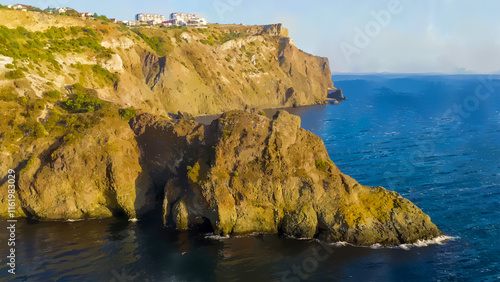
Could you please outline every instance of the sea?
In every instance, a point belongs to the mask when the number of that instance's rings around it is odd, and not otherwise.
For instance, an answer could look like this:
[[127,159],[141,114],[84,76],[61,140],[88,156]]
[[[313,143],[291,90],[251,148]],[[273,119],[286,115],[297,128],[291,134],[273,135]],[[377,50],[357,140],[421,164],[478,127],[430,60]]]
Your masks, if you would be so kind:
[[331,158],[340,169],[365,185],[386,187],[399,193],[420,207],[447,236],[435,240],[386,248],[378,246],[357,247],[344,244],[326,245],[315,240],[298,240],[276,235],[255,234],[241,237],[221,237],[194,232],[178,231],[163,227],[160,221],[152,217],[129,221],[125,219],[97,219],[82,221],[42,222],[21,219],[16,225],[16,275],[10,274],[6,258],[8,252],[6,227],[2,227],[0,249],[0,281],[295,281],[500,281],[500,77],[487,75],[438,75],[382,74],[378,75],[334,75],[335,86],[342,89],[347,100],[338,105],[328,105],[287,109],[302,118],[302,127],[315,133],[323,139]]

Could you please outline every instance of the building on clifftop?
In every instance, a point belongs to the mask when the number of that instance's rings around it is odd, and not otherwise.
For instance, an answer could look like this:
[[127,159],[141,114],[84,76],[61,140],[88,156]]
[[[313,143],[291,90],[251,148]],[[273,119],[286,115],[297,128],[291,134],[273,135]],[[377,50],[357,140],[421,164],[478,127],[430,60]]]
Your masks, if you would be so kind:
[[193,26],[202,26],[207,25],[205,18],[201,18],[196,15],[197,14],[181,13],[172,13],[170,16],[170,20],[174,25]]
[[156,14],[151,14],[141,13],[136,15],[136,21],[143,22],[153,25],[158,25],[164,22],[165,20],[165,16]]
[[11,8],[15,10],[17,10],[26,11],[32,7],[32,6],[21,4],[17,4],[13,5],[7,5],[7,8]]

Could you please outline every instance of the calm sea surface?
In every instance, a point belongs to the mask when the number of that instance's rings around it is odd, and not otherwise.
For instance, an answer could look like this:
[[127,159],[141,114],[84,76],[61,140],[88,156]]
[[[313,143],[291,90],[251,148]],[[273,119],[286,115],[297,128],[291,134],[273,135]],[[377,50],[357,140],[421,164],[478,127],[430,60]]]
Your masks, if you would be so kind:
[[79,222],[57,222],[43,223],[22,221],[17,224],[17,254],[16,277],[7,273],[7,231],[1,228],[0,254],[3,259],[0,268],[0,280],[22,281],[292,281],[494,281],[500,278],[500,78],[484,76],[334,76],[336,86],[341,87],[349,100],[338,106],[333,105],[302,108],[290,110],[302,117],[304,129],[313,131],[324,140],[332,159],[341,170],[366,185],[387,187],[407,197],[428,214],[443,232],[454,239],[445,243],[420,247],[406,246],[391,249],[361,248],[346,246],[325,246],[315,241],[301,241],[270,235],[224,239],[163,228],[157,220],[143,220],[132,222],[108,219]]

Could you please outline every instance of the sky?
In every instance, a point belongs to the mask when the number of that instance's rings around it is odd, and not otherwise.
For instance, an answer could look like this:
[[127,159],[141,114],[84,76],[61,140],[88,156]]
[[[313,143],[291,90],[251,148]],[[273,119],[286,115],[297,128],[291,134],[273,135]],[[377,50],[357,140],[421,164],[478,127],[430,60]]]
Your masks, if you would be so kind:
[[265,0],[93,0],[22,0],[10,1],[0,0],[2,5],[22,3],[42,8],[51,7],[71,7],[81,12],[93,12],[122,20],[133,20],[136,13],[155,13],[167,16],[173,12],[198,13],[212,23],[240,23],[252,25],[257,24],[283,23],[288,30],[297,47],[311,54],[328,57],[333,73],[377,73],[381,72],[398,73],[500,73],[500,1],[494,0],[335,0],[308,1],[300,0],[277,1]]

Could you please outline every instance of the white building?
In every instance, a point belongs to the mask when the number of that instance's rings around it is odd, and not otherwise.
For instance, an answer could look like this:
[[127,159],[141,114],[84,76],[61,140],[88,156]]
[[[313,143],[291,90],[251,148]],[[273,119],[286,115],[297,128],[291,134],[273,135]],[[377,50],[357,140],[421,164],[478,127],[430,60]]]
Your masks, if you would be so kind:
[[169,27],[173,25],[172,22],[173,21],[165,21],[160,25],[167,27]]
[[146,14],[142,13],[136,15],[136,21],[145,22],[150,22],[153,24],[160,24],[164,22],[165,21],[165,17],[163,15],[151,14]]
[[11,8],[15,10],[27,11],[27,9],[31,8],[31,6],[22,4],[16,4],[14,5],[10,5],[6,6],[10,9]]
[[80,16],[85,19],[90,18],[94,17],[92,16],[94,15],[90,12],[85,12],[87,13],[81,13]]
[[71,10],[75,10],[69,7],[58,7],[54,9],[56,10],[56,11],[61,14],[65,13]]
[[139,26],[139,23],[136,21],[123,21],[123,24],[130,27],[137,26]]
[[193,26],[197,26],[206,25],[207,23],[205,19],[203,18],[199,18],[196,14],[182,13],[171,13],[170,18],[171,22],[176,25]]

